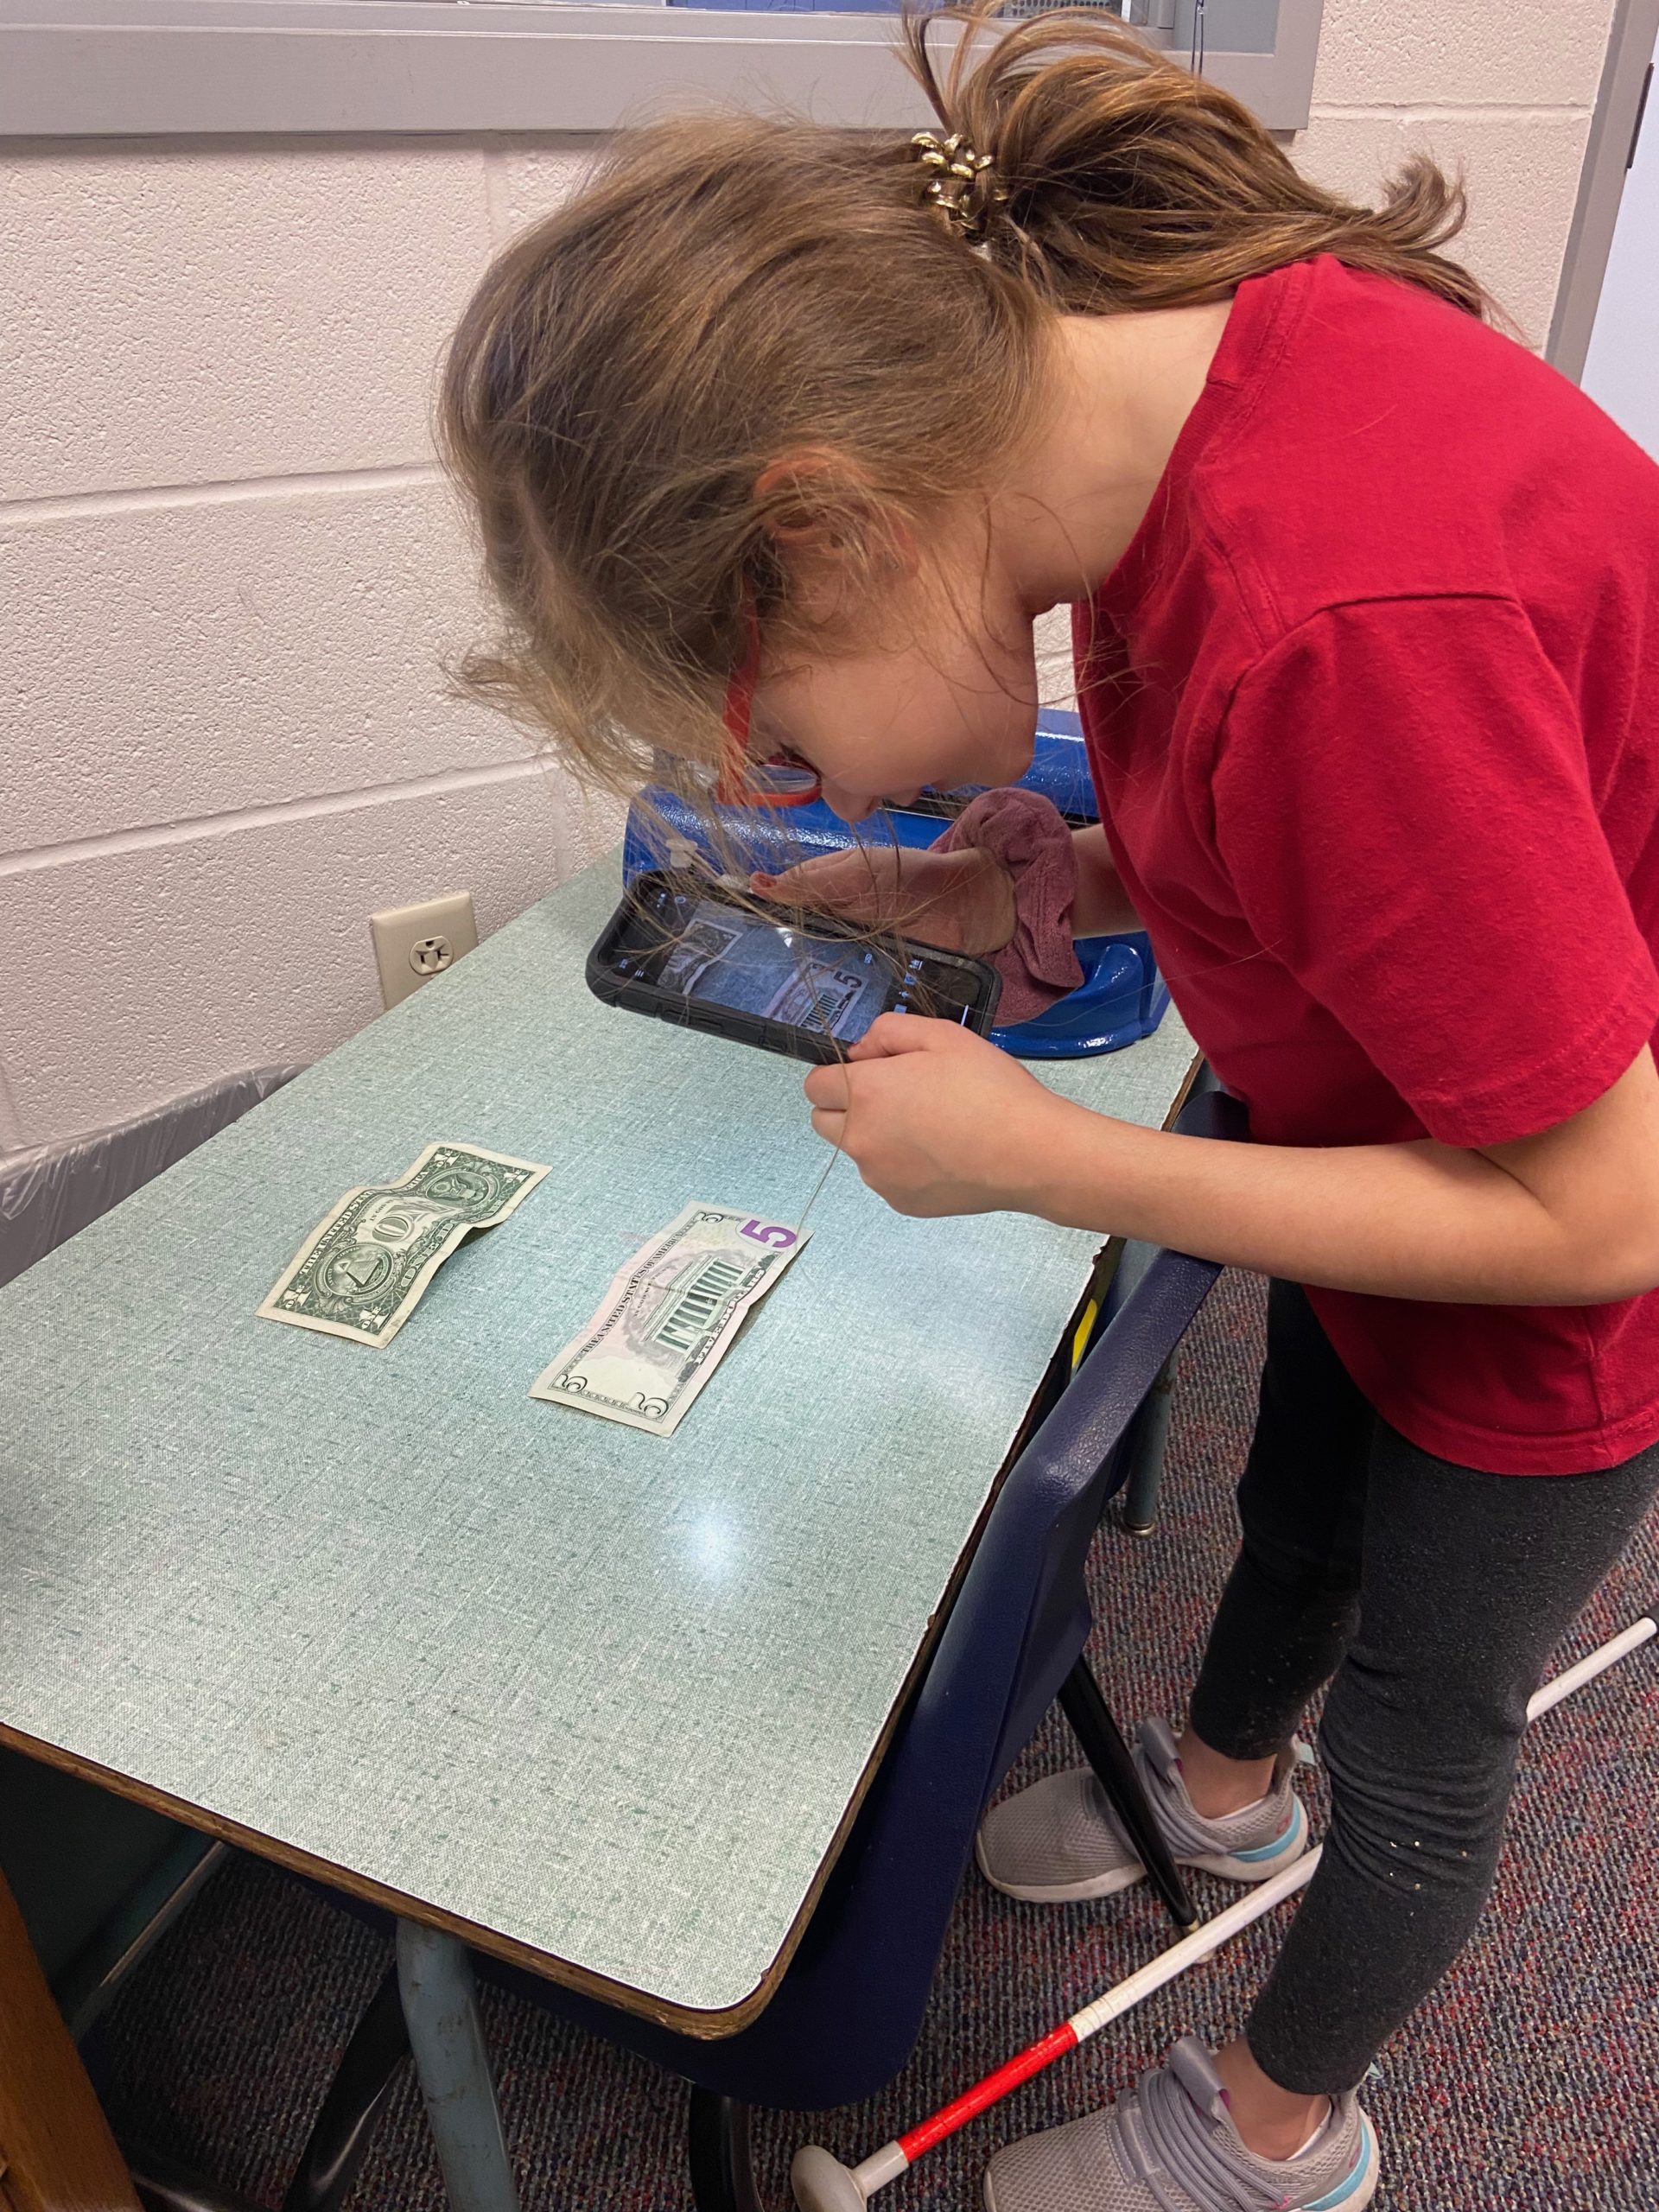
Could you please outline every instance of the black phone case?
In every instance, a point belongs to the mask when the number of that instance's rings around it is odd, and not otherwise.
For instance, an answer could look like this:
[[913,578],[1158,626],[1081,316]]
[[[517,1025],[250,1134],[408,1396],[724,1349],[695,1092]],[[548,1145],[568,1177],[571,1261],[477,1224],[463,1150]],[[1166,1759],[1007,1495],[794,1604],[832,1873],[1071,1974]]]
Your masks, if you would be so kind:
[[[613,966],[623,937],[641,914],[652,912],[645,899],[636,895],[639,887],[661,885],[753,915],[744,901],[722,896],[719,887],[691,872],[650,871],[635,879],[588,957],[585,973],[589,990],[605,1002],[812,1064],[833,1064],[846,1058],[846,1049],[836,1039],[736,1010],[705,1006],[652,983],[619,976]],[[876,945],[895,957],[901,969],[908,950],[923,950],[931,958],[974,975],[984,999],[962,1026],[984,1035],[992,1028],[1001,982],[996,970],[985,962],[915,940],[867,931],[815,912],[810,914],[810,933]]]

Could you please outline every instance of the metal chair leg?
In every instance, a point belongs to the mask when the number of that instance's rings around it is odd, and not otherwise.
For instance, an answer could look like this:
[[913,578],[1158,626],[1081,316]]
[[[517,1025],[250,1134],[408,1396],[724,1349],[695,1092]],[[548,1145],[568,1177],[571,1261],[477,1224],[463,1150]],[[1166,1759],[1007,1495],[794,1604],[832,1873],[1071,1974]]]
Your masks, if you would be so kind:
[[1136,1416],[1128,1443],[1128,1471],[1122,1496],[1122,1519],[1126,1532],[1139,1537],[1150,1536],[1156,1529],[1163,1468],[1173,1407],[1173,1359],[1161,1370]]
[[397,1969],[402,2005],[428,2117],[453,2212],[521,2212],[510,2165],[481,2027],[470,1959],[464,1943],[452,1935],[401,1918],[397,1924]]
[[410,2052],[410,2040],[402,2005],[397,1967],[390,1967],[352,2036],[283,2199],[283,2212],[337,2212],[349,2194],[391,2096],[399,2069]]
[[750,2108],[746,2105],[695,2086],[691,2088],[688,2129],[688,2149],[693,2199],[697,2212],[763,2212],[753,2180],[750,2145]]
[[1147,1871],[1149,1881],[1179,1926],[1187,1929],[1196,1923],[1198,1914],[1154,1815],[1124,1741],[1085,1661],[1080,1657],[1059,1690],[1059,1702],[1093,1770]]

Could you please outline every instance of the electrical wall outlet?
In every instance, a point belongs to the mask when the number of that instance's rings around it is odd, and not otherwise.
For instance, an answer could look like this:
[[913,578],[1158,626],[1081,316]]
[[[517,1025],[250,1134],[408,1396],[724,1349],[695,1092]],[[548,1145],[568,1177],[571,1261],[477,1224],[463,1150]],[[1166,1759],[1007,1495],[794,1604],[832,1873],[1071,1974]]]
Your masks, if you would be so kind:
[[478,944],[472,895],[466,892],[410,906],[377,912],[369,918],[385,1007],[391,1008]]

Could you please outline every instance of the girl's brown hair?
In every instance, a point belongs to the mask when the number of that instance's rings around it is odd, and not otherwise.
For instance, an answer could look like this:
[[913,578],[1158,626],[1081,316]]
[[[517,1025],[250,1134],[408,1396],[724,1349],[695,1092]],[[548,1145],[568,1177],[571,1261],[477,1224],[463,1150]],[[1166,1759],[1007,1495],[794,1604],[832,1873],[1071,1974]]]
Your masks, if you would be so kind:
[[903,50],[941,123],[990,160],[972,232],[924,197],[931,175],[906,133],[861,135],[778,116],[679,118],[621,135],[584,189],[499,257],[464,315],[448,357],[440,420],[444,453],[476,512],[502,634],[464,663],[464,685],[538,729],[588,779],[625,791],[664,765],[717,757],[721,687],[744,658],[752,605],[771,645],[801,632],[777,543],[806,519],[845,552],[851,584],[874,587],[896,524],[925,543],[961,495],[988,486],[1033,424],[1051,318],[1061,312],[1104,315],[1215,302],[1246,279],[1318,253],[1418,285],[1478,315],[1488,310],[1482,288],[1440,250],[1463,221],[1463,194],[1427,159],[1413,160],[1373,211],[1310,183],[1239,100],[1090,11],[1051,12],[1007,29],[971,10],[941,77],[929,48],[933,15],[906,19]]

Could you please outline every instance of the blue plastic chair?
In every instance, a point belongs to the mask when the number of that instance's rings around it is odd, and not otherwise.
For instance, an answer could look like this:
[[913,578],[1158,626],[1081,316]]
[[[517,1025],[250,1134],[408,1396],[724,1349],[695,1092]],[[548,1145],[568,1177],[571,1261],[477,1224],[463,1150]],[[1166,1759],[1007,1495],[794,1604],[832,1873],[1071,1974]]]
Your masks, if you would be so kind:
[[[1093,1344],[1073,1379],[1059,1355],[1027,1437],[998,1489],[925,1669],[778,1992],[752,2026],[719,2041],[693,2039],[482,1955],[477,1974],[689,2080],[692,2087],[689,2156],[698,2212],[760,2212],[747,2154],[749,2108],[823,2109],[865,2099],[905,2064],[918,2037],[953,1904],[983,1808],[1058,1696],[1177,1919],[1190,1923],[1194,1910],[1152,1822],[1124,1746],[1082,1656],[1090,1624],[1084,1567],[1105,1505],[1125,1478],[1138,1414],[1217,1276],[1216,1264],[1157,1251],[1125,1292],[1108,1286]],[[420,2064],[439,2148],[457,2212],[495,2212],[513,2203],[464,1951],[456,1942],[402,1923],[399,1946],[453,1947],[442,1993],[414,1999],[444,2018],[450,2043],[436,2055],[429,2028]],[[353,2094],[383,2093],[398,2045],[396,1978],[390,1975],[347,2056],[313,2147],[351,2142],[351,2156],[322,2158],[330,2187],[296,2179],[286,2212],[317,2212],[339,2202],[372,2126]],[[1176,1126],[1188,1135],[1242,1137],[1243,1116],[1235,1101],[1214,1094],[1190,1099]],[[403,1956],[404,2009],[410,2009],[410,1957]],[[436,2063],[448,2069],[442,2093],[428,2077]]]

